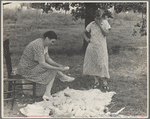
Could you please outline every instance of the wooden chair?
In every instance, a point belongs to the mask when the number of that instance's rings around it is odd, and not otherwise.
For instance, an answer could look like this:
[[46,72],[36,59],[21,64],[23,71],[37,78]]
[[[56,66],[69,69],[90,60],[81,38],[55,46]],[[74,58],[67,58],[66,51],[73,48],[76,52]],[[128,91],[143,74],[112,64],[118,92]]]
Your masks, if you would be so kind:
[[[15,99],[15,93],[16,95],[15,91],[18,90],[32,90],[33,92],[33,102],[35,102],[36,90],[36,83],[34,82],[28,83],[24,83],[20,82],[22,83],[17,83],[17,81],[21,79],[26,79],[20,75],[12,75],[12,69],[11,58],[10,56],[11,54],[9,50],[9,39],[8,39],[4,41],[3,44],[4,52],[4,56],[6,63],[7,70],[8,76],[8,78],[3,78],[4,83],[7,82],[8,82],[8,91],[4,91],[4,94],[7,94],[7,98],[4,98],[4,102],[5,101],[11,100],[12,101],[11,105],[11,109],[13,109],[13,107]],[[20,86],[27,85],[31,85],[34,87],[31,89],[26,89],[20,88],[16,88],[17,85],[22,85]]]

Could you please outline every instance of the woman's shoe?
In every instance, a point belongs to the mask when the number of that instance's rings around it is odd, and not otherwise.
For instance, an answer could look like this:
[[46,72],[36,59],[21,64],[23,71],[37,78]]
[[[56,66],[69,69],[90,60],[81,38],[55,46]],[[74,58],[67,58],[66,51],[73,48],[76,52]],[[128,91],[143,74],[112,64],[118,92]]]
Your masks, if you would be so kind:
[[94,89],[98,88],[100,84],[98,82],[93,85],[92,86],[93,90]]
[[103,85],[103,89],[108,90],[109,90],[109,87],[107,85]]
[[51,101],[52,99],[53,98],[45,95],[43,95],[43,100],[46,101]]
[[104,92],[109,91],[109,89],[110,89],[108,85],[103,84],[103,86],[102,87]]
[[70,82],[74,80],[75,78],[74,77],[70,77],[66,75],[62,77],[59,79],[63,82]]

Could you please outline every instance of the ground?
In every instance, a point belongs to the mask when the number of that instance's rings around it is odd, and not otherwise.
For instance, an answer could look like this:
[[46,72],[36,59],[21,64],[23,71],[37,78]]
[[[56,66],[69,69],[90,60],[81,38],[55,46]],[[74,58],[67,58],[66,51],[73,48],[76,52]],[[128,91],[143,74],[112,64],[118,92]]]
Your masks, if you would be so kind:
[[[136,115],[143,116],[147,116],[147,53],[147,41],[146,37],[142,37],[138,35],[134,37],[132,35],[132,31],[136,22],[134,14],[131,14],[128,20],[118,15],[114,20],[110,21],[112,28],[111,32],[107,39],[109,56],[109,68],[110,76],[111,78],[107,81],[111,91],[115,91],[116,95],[113,96],[111,105],[108,106],[111,112],[115,112],[124,107],[126,108],[119,114],[134,116]],[[85,76],[82,75],[82,71],[84,58],[84,54],[80,53],[80,50],[82,46],[82,39],[83,41],[82,32],[84,29],[84,21],[73,22],[68,14],[67,20],[64,15],[58,14],[44,14],[40,15],[38,14],[41,19],[36,20],[36,22],[32,22],[34,17],[38,18],[35,14],[31,14],[33,19],[29,16],[30,12],[19,13],[17,22],[13,23],[8,19],[6,19],[4,27],[5,35],[4,33],[4,38],[10,38],[10,49],[13,53],[11,57],[12,57],[12,63],[13,67],[17,65],[23,50],[28,43],[34,39],[41,36],[40,34],[49,29],[54,29],[58,34],[59,39],[58,44],[50,49],[50,55],[53,60],[59,63],[70,67],[69,71],[63,72],[66,74],[72,76],[76,78],[73,82],[65,83],[61,82],[57,76],[52,89],[53,94],[64,89],[69,86],[71,88],[79,90],[86,90],[90,89],[94,82],[93,77]],[[25,116],[20,113],[19,109],[23,107],[27,104],[32,103],[32,97],[21,93],[22,92],[17,92],[16,99],[13,110],[10,110],[11,104],[9,101],[4,103],[3,111],[5,117],[20,117]],[[43,97],[37,96],[35,101],[41,101]],[[6,77],[6,71],[5,60],[4,63],[4,77]],[[8,32],[9,29],[9,35],[6,35]],[[26,17],[28,19],[22,19]]]

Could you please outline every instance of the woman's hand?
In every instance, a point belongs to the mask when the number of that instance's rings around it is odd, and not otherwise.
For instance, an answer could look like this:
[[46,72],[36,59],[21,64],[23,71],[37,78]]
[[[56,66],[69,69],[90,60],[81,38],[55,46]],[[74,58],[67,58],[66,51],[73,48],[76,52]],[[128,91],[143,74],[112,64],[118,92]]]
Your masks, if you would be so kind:
[[99,20],[96,18],[95,17],[95,22],[99,27],[101,30],[103,35],[106,36],[109,34],[109,30],[106,29],[102,27],[102,20],[103,19]]
[[98,24],[99,25],[100,24],[99,19],[95,18],[94,19],[97,25]]
[[88,42],[90,42],[90,38],[91,36],[89,32],[85,31],[84,31],[83,35],[84,33],[84,39]]
[[94,19],[96,24],[99,26],[103,25],[102,24],[102,19],[94,18],[96,19]]

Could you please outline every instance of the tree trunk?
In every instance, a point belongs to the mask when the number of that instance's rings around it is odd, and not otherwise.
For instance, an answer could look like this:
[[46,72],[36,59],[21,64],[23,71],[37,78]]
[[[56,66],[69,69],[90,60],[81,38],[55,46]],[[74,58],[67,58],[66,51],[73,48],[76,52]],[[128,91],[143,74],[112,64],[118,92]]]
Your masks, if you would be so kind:
[[[94,18],[87,10],[88,9],[92,6],[91,5],[90,3],[85,3],[86,11],[85,22],[85,29],[87,25],[94,20]],[[88,43],[84,38],[83,41],[82,52],[85,53]]]
[[65,11],[65,18],[66,16],[66,9]]

